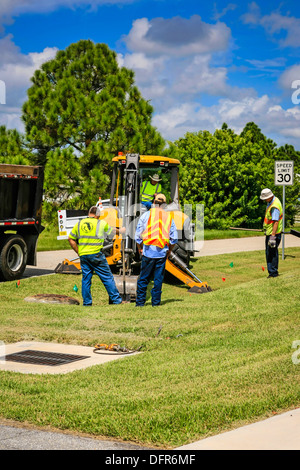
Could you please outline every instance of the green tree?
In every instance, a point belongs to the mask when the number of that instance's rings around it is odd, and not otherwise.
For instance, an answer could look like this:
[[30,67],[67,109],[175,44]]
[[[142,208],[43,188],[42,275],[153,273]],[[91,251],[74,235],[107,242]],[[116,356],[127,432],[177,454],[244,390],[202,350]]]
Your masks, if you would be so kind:
[[22,134],[15,129],[8,129],[4,126],[0,126],[0,163],[14,164],[19,165],[26,165],[31,164],[34,158],[28,149],[28,145],[23,134]]
[[[300,212],[300,152],[295,150],[293,146],[287,144],[282,146],[275,150],[274,155],[274,161],[285,160],[294,161],[294,182],[292,186],[285,186],[285,204],[286,224],[293,224],[295,219],[296,214]],[[280,199],[282,194],[282,186],[271,186],[274,192]]]
[[[231,226],[250,228],[261,228],[262,219],[265,211],[265,206],[259,199],[261,190],[265,187],[269,187],[278,193],[274,187],[274,162],[278,155],[283,155],[283,150],[277,149],[275,143],[265,137],[254,123],[248,123],[240,135],[235,134],[224,122],[222,129],[216,130],[213,135],[207,131],[201,131],[197,133],[187,133],[184,138],[180,139],[175,143],[180,153],[181,167],[180,190],[182,203],[204,204],[204,220],[206,228],[227,228]],[[288,222],[292,223],[295,213],[291,203],[286,212]],[[299,158],[297,152],[290,150],[293,156]]]
[[118,66],[115,53],[104,44],[95,44],[89,40],[82,40],[58,52],[55,58],[45,63],[34,74],[32,80],[33,84],[28,91],[28,100],[23,106],[23,117],[27,136],[31,146],[36,152],[36,162],[45,166],[45,186],[46,196],[51,197],[56,206],[61,205],[65,195],[73,198],[67,204],[77,208],[86,207],[95,202],[99,196],[104,197],[108,194],[111,170],[111,158],[119,152],[157,153],[164,148],[164,140],[151,124],[153,108],[141,95],[134,83],[134,74],[131,70]]

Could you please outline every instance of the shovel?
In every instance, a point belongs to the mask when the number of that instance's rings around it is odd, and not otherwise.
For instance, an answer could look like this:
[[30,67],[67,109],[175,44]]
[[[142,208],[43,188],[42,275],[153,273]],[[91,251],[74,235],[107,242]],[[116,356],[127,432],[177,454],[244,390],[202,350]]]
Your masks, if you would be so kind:
[[123,272],[123,289],[122,300],[125,301],[130,301],[130,294],[127,294],[126,291],[126,279],[125,260],[125,239],[122,239],[122,254]]

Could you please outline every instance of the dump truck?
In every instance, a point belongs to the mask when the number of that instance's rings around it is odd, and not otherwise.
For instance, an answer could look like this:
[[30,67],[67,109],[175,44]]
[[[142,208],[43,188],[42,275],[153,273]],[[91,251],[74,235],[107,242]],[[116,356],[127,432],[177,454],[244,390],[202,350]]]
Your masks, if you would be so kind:
[[[166,195],[167,203],[165,210],[171,212],[178,232],[178,241],[166,262],[166,272],[172,277],[189,287],[189,292],[202,293],[212,291],[206,282],[199,279],[190,269],[190,259],[194,254],[195,227],[191,220],[181,209],[179,203],[179,160],[163,156],[149,156],[132,153],[120,154],[112,159],[113,168],[110,199],[100,201],[102,209],[100,218],[105,219],[111,227],[116,228],[126,227],[126,236],[116,235],[112,240],[106,239],[103,247],[103,251],[114,275],[117,287],[120,293],[131,300],[135,300],[137,283],[141,262],[141,257],[134,238],[138,219],[147,208],[140,201],[142,183],[157,173],[161,180],[162,192]],[[79,220],[87,216],[87,211],[62,210],[58,212],[59,239],[67,239],[68,235],[75,224]],[[74,274],[80,273],[80,258],[64,259],[56,268],[55,273]]]
[[19,280],[22,276],[27,265],[31,265],[36,266],[36,249],[38,238],[44,228],[41,224],[44,173],[42,167],[36,166],[0,164],[0,273],[0,281],[7,281]]

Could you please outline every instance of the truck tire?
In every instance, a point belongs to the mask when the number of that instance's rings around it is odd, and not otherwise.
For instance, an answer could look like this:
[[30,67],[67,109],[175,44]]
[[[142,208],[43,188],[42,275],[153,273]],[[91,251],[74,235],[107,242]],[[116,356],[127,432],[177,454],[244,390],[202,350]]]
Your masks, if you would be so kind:
[[27,259],[27,246],[22,236],[16,235],[11,235],[3,240],[0,247],[0,280],[5,281],[11,281],[19,279],[23,274],[26,267]]

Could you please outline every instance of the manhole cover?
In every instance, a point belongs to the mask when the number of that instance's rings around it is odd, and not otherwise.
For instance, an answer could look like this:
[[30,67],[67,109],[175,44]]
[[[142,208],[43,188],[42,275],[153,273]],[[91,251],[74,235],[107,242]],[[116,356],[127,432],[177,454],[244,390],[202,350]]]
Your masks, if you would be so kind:
[[0,358],[0,360],[7,361],[32,364],[40,365],[55,366],[67,364],[77,361],[90,358],[90,356],[75,355],[71,354],[59,353],[43,351],[31,350],[25,350],[20,352],[10,354]]
[[80,303],[78,300],[71,297],[65,295],[49,294],[37,294],[35,295],[26,297],[24,300],[28,302],[50,303],[73,304],[79,305]]

